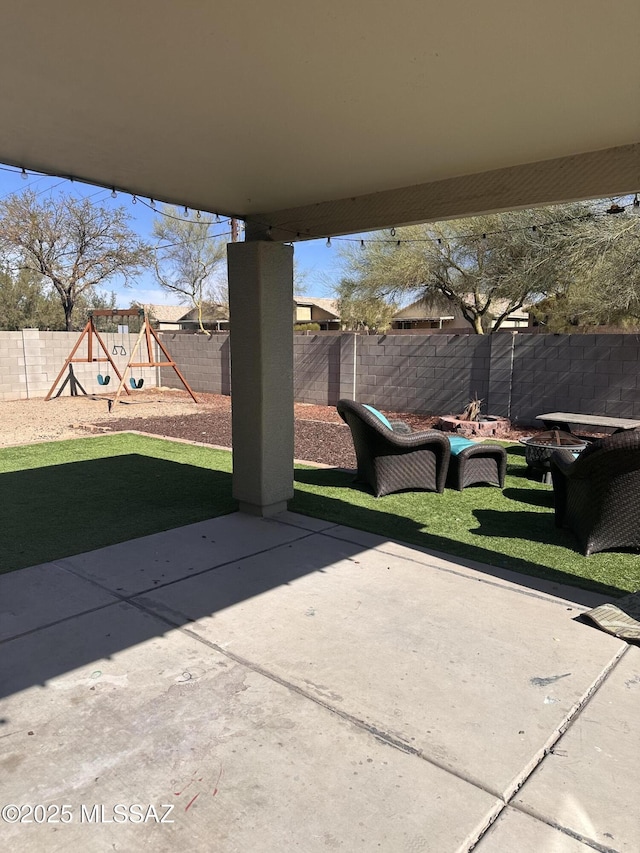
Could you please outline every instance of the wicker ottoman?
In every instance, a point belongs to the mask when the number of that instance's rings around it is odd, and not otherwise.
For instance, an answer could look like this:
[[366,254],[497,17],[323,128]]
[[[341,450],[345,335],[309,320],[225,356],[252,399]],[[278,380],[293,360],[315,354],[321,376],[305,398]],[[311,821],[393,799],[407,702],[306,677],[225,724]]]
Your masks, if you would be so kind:
[[449,465],[446,483],[447,487],[462,490],[469,485],[477,483],[494,484],[502,488],[504,484],[507,460],[506,450],[501,446],[474,442],[458,437],[451,437],[450,441],[452,450]]

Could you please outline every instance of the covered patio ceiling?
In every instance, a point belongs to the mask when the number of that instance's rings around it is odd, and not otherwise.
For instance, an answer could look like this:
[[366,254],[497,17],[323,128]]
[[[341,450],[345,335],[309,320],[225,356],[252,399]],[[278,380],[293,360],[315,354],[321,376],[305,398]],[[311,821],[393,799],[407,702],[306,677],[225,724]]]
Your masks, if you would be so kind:
[[511,0],[415,0],[302,3],[297,0],[218,2],[199,0],[114,0],[104,3],[65,0],[5,0],[0,38],[0,162],[117,188],[144,196],[249,220],[255,233],[270,225],[269,238],[286,241],[550,202],[626,193],[640,189],[640,66],[637,59],[640,13],[638,0],[539,0],[534,4]]

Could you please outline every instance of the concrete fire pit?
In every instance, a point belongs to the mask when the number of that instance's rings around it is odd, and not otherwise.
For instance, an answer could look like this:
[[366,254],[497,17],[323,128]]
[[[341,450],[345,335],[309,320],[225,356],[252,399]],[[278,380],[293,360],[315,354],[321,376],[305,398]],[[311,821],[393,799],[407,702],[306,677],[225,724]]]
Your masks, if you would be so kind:
[[497,437],[509,431],[511,424],[508,418],[497,416],[485,415],[476,420],[465,420],[452,415],[439,417],[437,426],[444,431],[453,432],[464,436]]

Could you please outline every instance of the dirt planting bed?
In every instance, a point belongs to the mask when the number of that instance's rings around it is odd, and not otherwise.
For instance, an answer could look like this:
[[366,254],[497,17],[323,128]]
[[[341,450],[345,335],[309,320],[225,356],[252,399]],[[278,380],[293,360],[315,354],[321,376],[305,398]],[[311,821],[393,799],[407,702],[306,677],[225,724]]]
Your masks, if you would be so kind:
[[[136,392],[113,407],[113,413],[109,411],[109,396],[83,397],[62,397],[46,402],[42,399],[0,402],[0,446],[77,437],[99,433],[132,429],[164,437],[180,439],[227,447],[231,447],[231,403],[229,397],[210,394],[199,394],[200,404],[196,405],[184,391],[165,389],[151,389]],[[355,457],[349,429],[343,424],[334,407],[295,404],[295,455],[297,459],[344,467],[355,467]],[[404,420],[415,431],[434,427],[438,418],[409,414],[385,412],[394,419]],[[512,429],[505,438],[516,440],[533,431]]]

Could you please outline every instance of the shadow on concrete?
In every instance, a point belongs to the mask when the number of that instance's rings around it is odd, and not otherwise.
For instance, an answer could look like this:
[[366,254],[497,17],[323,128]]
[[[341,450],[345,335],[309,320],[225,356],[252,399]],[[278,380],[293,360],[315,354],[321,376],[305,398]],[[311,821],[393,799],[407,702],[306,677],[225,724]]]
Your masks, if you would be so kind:
[[[3,508],[1,548],[12,546],[14,562],[20,559],[20,536],[6,536],[9,525],[17,529],[25,541],[46,538],[46,559],[78,553],[198,521],[233,509],[230,474],[137,455],[129,455],[2,475],[0,483],[15,499]],[[334,560],[354,558],[370,546],[332,537],[330,528],[320,542],[311,531],[297,529],[294,538],[261,547],[259,541],[251,542],[246,554],[154,588],[153,592],[209,573],[214,580],[188,617],[172,607],[165,593],[163,610],[148,611],[143,593],[119,601],[68,617],[3,642],[1,696],[45,683],[57,675],[79,669],[78,678],[91,679],[91,673],[81,669],[154,637],[160,638],[174,629],[315,572],[323,572]],[[371,508],[357,507],[336,498],[298,491],[290,509],[437,552],[460,565],[483,571],[488,579],[506,579],[532,591],[554,594],[555,584],[575,584],[575,576],[527,560],[503,556],[480,545],[467,545],[441,535],[431,534],[413,520]],[[296,480],[319,485],[348,484],[351,474],[333,469],[297,469]],[[507,515],[513,531],[514,513],[478,512],[482,536],[500,535]],[[586,580],[584,586],[609,598],[621,595],[621,589]],[[574,586],[570,596],[576,603],[594,606],[594,594]],[[517,524],[550,520],[546,513],[516,514]],[[260,560],[260,553],[279,548],[282,560]],[[285,554],[297,542],[303,545],[290,559]]]
[[[548,582],[573,586],[575,592],[574,601],[580,601],[581,589],[616,597],[627,594],[626,590],[553,568],[534,561],[500,553],[479,543],[469,544],[429,531],[412,519],[346,503],[335,498],[298,490],[290,508],[294,511],[353,527],[438,552],[457,560],[483,563],[482,571],[504,577],[503,569],[518,573],[517,582],[532,589],[549,591]],[[472,532],[480,538],[513,538],[516,530],[519,538],[529,539],[533,543],[542,543],[566,548],[578,554],[575,540],[569,532],[555,527],[553,515],[549,513],[487,510],[475,510],[474,514],[481,528]],[[323,487],[345,487],[366,491],[351,482],[353,474],[335,469],[296,469],[295,481]],[[591,604],[591,596],[587,593],[584,598],[585,603]]]
[[[207,574],[212,580],[198,596],[193,612],[188,616],[168,604],[153,603],[153,613],[145,606],[145,593],[132,595],[125,599],[66,618],[0,643],[0,698],[34,686],[46,687],[48,680],[67,672],[78,671],[78,679],[90,687],[101,673],[100,660],[110,658],[119,652],[154,638],[161,638],[178,627],[183,627],[199,618],[211,615],[280,586],[288,585],[307,574],[322,572],[335,560],[355,557],[367,548],[359,544],[332,540],[328,546],[304,548],[305,540],[313,536],[312,532],[296,528],[296,537],[265,548],[279,550],[283,558],[278,560],[260,560],[259,540],[255,542],[255,551],[221,564],[156,587],[146,593],[151,595],[164,590],[164,600],[170,602],[170,590],[177,584],[186,584]],[[303,557],[298,550],[292,558],[286,553],[296,542],[303,543]],[[185,552],[186,566],[189,552]]]

